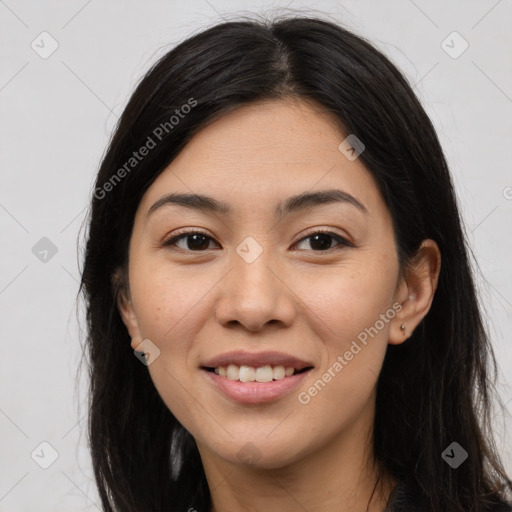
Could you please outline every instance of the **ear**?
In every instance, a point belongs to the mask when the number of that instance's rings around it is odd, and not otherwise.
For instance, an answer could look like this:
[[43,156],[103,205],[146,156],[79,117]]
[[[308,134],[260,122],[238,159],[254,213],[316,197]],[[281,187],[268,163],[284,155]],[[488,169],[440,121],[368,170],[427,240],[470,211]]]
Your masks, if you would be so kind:
[[[394,345],[401,344],[409,338],[430,309],[438,283],[441,265],[441,256],[437,243],[430,239],[425,239],[421,244],[416,254],[401,279],[397,288],[396,299],[402,306],[391,323],[388,342]],[[401,330],[401,326],[406,327]]]
[[124,274],[121,269],[117,269],[112,276],[112,285],[117,307],[123,322],[131,338],[131,345],[134,350],[136,350],[138,345],[142,342],[142,338],[140,334],[140,330],[131,297],[131,293],[125,279],[123,278]]

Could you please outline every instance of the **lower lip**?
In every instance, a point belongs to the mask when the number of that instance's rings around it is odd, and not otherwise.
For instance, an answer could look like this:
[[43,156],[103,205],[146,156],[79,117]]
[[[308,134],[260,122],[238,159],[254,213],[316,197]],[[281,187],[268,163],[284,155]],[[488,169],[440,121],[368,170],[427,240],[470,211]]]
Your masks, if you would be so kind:
[[239,403],[249,404],[264,403],[275,401],[289,393],[300,384],[305,377],[310,373],[310,370],[281,379],[264,383],[258,382],[246,382],[234,381],[206,370],[201,369],[208,379],[224,394],[233,400]]

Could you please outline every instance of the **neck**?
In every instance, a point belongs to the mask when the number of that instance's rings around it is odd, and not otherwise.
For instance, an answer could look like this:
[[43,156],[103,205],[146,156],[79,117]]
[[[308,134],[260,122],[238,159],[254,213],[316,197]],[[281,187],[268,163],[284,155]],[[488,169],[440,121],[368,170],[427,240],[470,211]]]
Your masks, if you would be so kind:
[[235,510],[275,512],[289,511],[328,512],[382,512],[394,486],[397,482],[392,476],[381,468],[373,459],[372,430],[364,429],[363,425],[373,425],[363,413],[348,430],[341,433],[315,451],[285,466],[278,468],[268,468],[236,464],[214,455],[203,445],[198,444],[212,500],[211,512],[231,512]]

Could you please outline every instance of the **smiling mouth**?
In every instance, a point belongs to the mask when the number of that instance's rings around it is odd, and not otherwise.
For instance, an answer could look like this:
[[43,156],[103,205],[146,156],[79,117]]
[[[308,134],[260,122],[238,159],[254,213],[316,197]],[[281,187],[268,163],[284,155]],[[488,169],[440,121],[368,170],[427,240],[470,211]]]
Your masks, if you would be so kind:
[[291,376],[306,372],[314,368],[312,365],[301,369],[297,369],[292,367],[285,367],[282,365],[268,365],[257,367],[248,366],[244,365],[240,366],[234,364],[230,364],[226,366],[212,367],[203,367],[203,369],[232,381],[247,382],[270,382],[284,379]]

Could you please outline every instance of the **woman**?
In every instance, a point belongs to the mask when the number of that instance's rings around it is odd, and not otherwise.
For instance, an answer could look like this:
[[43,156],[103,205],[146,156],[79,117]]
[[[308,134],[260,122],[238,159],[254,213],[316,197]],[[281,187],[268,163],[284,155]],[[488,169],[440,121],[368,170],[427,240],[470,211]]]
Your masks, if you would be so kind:
[[334,23],[313,18],[299,17],[268,21],[226,22],[194,35],[163,56],[144,77],[125,108],[98,173],[93,198],[81,287],[86,298],[91,385],[89,430],[94,470],[104,510],[135,511],[409,511],[506,511],[509,485],[489,428],[492,383],[488,374],[493,355],[482,321],[449,171],[433,126],[404,77],[387,58],[366,41]]

